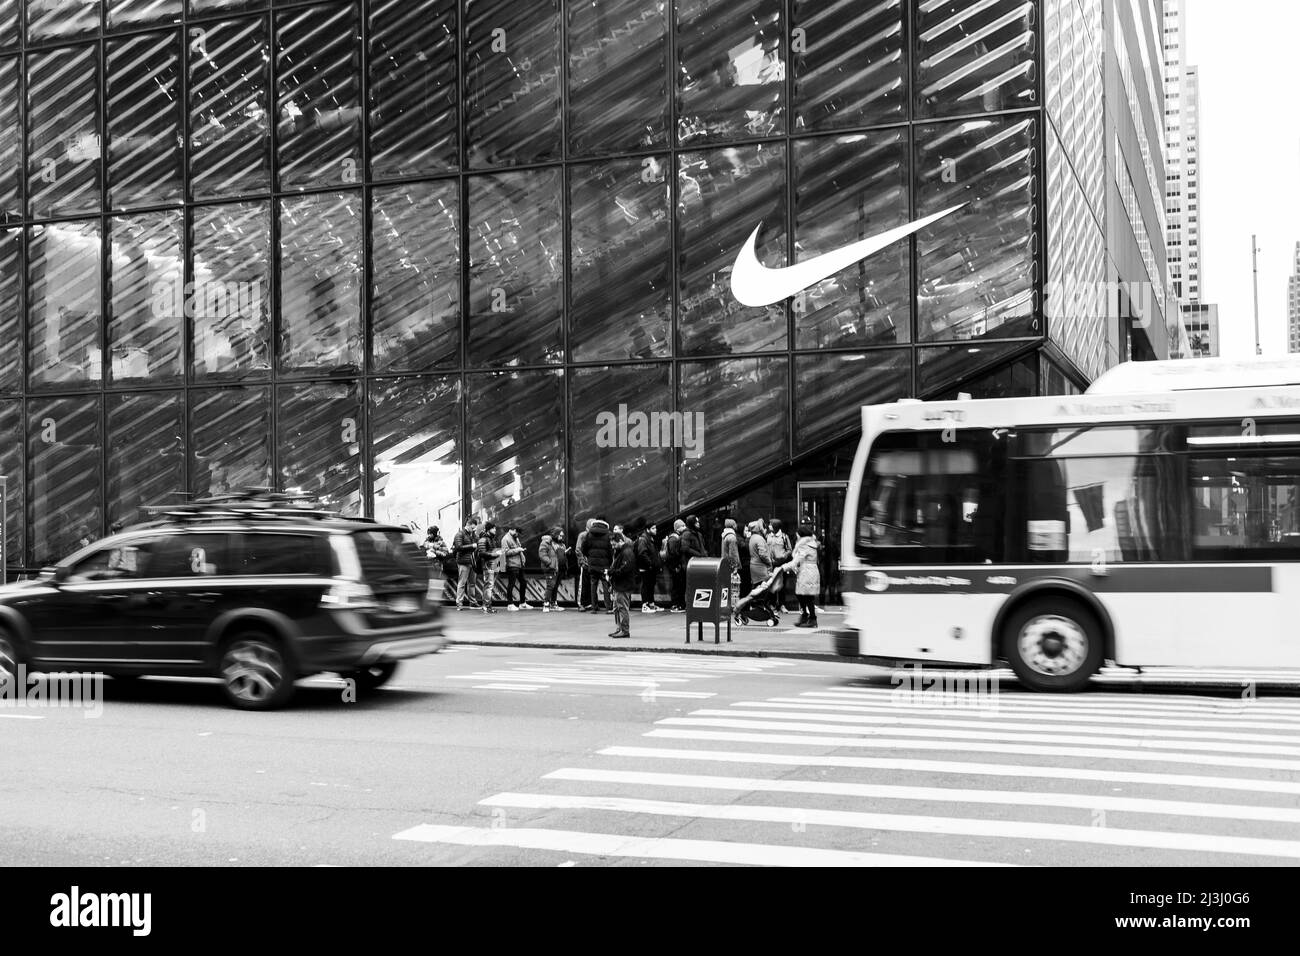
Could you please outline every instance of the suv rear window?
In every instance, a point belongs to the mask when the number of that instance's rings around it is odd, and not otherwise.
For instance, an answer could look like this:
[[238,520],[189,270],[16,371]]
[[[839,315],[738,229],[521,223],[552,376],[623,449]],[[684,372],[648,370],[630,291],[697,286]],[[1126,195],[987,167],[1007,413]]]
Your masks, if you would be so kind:
[[427,560],[407,534],[396,530],[376,530],[355,531],[351,536],[355,543],[361,567],[363,580],[373,588],[386,589],[427,589],[429,573]]
[[330,576],[333,572],[328,540],[322,535],[276,533],[272,532],[250,532],[240,536],[240,546],[235,573],[249,575],[287,575]]

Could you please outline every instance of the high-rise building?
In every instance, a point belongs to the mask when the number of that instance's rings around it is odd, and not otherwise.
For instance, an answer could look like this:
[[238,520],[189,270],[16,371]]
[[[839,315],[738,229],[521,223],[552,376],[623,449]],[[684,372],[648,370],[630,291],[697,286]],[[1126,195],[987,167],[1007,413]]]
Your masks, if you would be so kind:
[[1288,327],[1288,343],[1290,352],[1300,352],[1300,242],[1297,242],[1294,255],[1292,275],[1288,278],[1287,295]]
[[1188,340],[1186,352],[1176,357],[1187,358],[1202,358],[1219,357],[1220,349],[1218,305],[1213,304],[1186,302],[1181,305],[1184,326]]
[[[423,529],[480,513],[521,526],[527,539],[598,513],[626,524],[684,514],[808,517],[832,543],[863,404],[897,398],[1068,392],[1128,356],[1168,356],[1182,324],[1168,313],[1160,0],[598,0],[334,0],[311,3],[257,0],[28,0],[0,24],[0,452],[0,474],[9,477],[7,559],[15,571],[37,568],[167,498],[263,485],[314,492],[337,508]],[[751,235],[763,265],[780,267],[958,206],[915,234],[782,300],[743,306],[731,288],[732,266]]]

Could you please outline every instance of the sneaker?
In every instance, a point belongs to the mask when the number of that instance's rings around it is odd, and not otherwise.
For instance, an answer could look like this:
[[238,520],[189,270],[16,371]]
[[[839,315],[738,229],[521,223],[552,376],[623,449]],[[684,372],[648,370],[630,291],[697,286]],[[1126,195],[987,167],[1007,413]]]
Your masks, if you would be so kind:
[[552,609],[552,607],[544,604],[541,609],[543,613],[549,613]]
[[531,605],[526,602],[521,602],[518,606],[518,610],[532,610],[537,608]]
[[650,614],[655,613],[656,609],[650,605],[643,605],[641,609],[641,613],[646,614]]
[[508,604],[506,610],[510,612],[515,612],[519,610],[518,606],[514,604]]
[[630,633],[626,632],[614,632],[610,634],[607,636],[614,639],[619,639],[630,638]]

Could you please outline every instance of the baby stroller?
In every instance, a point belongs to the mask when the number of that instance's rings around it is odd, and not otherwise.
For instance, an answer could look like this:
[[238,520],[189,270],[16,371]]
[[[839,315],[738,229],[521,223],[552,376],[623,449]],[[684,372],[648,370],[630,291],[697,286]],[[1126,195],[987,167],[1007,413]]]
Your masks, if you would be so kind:
[[756,624],[761,626],[774,627],[780,623],[781,607],[779,599],[776,595],[782,572],[778,569],[771,572],[768,577],[755,587],[736,604],[733,610],[733,623],[740,625]]

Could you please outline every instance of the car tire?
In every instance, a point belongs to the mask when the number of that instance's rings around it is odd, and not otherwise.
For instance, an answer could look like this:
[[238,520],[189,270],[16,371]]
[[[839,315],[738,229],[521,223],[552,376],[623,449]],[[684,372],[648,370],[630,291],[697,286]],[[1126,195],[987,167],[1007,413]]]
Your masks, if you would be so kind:
[[347,672],[342,675],[345,679],[354,681],[358,692],[367,693],[378,689],[389,682],[398,669],[398,662],[382,662]]
[[247,710],[270,710],[284,705],[293,694],[295,676],[292,664],[279,641],[267,633],[259,631],[240,631],[223,643],[218,669],[218,673],[226,699],[235,708]]
[[1044,597],[1027,601],[1008,616],[1002,631],[1003,653],[1020,682],[1031,690],[1051,692],[1071,692],[1083,689],[1101,666],[1103,655],[1103,634],[1096,615],[1080,602],[1072,599]]
[[18,676],[18,668],[23,662],[21,650],[16,639],[7,632],[0,629],[0,688],[4,688],[12,681],[16,681]]

